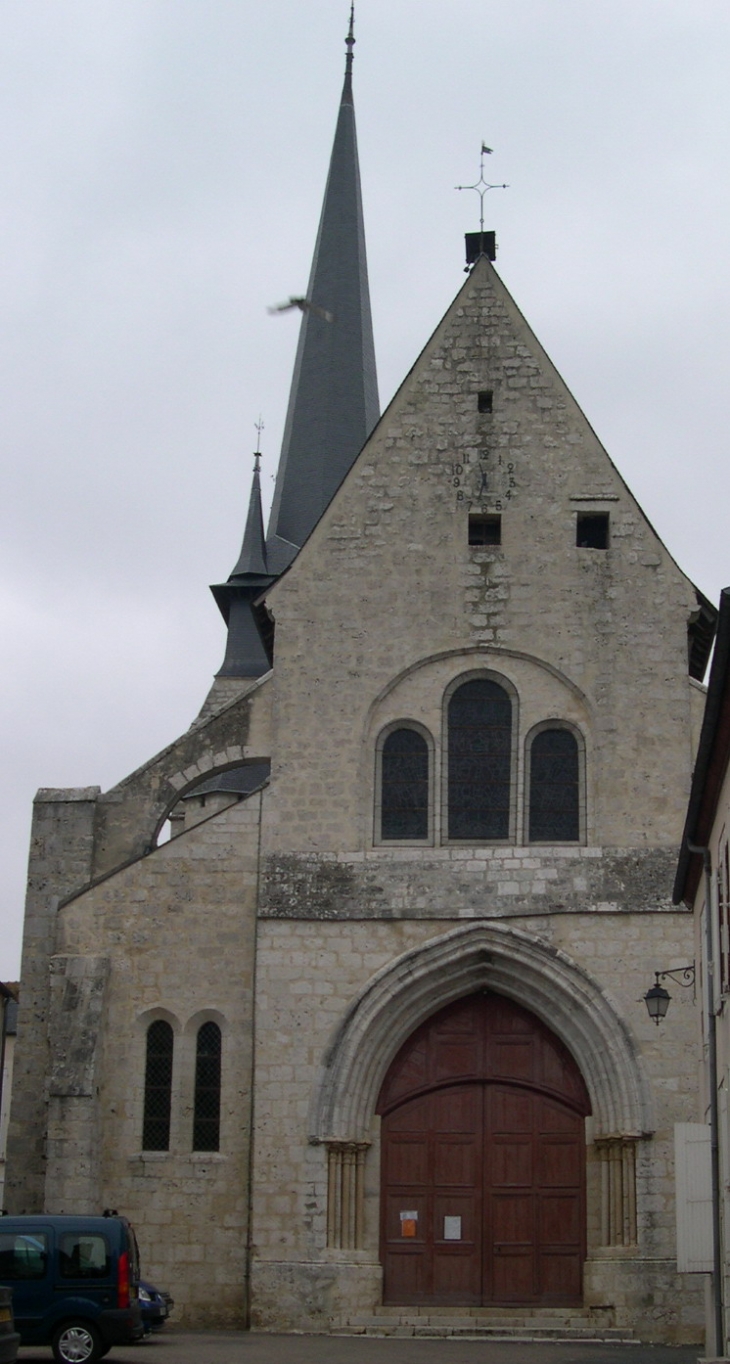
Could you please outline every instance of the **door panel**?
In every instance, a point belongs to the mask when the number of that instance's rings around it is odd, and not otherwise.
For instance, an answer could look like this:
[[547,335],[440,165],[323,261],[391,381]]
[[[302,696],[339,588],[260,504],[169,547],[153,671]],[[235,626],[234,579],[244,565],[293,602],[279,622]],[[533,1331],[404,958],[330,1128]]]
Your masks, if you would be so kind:
[[425,1184],[427,1180],[428,1158],[428,1143],[422,1135],[403,1135],[396,1133],[391,1137],[390,1162],[390,1183],[395,1186],[417,1184]]
[[533,1144],[531,1134],[510,1138],[501,1133],[492,1135],[487,1152],[489,1161],[488,1182],[496,1187],[519,1186],[531,1186],[533,1181]]
[[538,1145],[538,1180],[540,1185],[550,1187],[573,1187],[575,1180],[576,1142],[568,1136],[557,1139],[543,1136]]
[[433,1145],[433,1178],[435,1187],[465,1187],[473,1190],[477,1187],[479,1158],[481,1142],[477,1142],[473,1135],[460,1136],[435,1133]]
[[531,1134],[533,1121],[532,1098],[530,1092],[520,1089],[511,1090],[501,1086],[490,1088],[490,1127],[495,1133],[502,1132],[507,1134],[526,1133]]
[[[541,1022],[509,1000],[481,995],[460,1001],[422,1026],[396,1057],[381,1090],[382,1136],[382,1251],[385,1303],[501,1304],[578,1304],[581,1300],[585,1237],[584,1114],[590,1111],[582,1079],[570,1055]],[[405,1091],[411,1081],[421,1092],[409,1099]],[[547,1076],[550,1092],[540,1089]]]

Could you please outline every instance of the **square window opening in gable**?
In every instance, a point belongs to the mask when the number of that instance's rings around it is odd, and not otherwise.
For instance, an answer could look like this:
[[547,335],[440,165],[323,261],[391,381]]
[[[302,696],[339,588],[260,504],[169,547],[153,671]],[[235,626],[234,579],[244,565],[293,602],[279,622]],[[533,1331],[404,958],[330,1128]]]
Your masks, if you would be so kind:
[[609,547],[609,513],[605,512],[598,513],[577,513],[576,542],[577,547],[605,550]]
[[470,546],[501,546],[501,516],[497,514],[470,514],[468,521],[468,542]]
[[481,413],[491,413],[493,410],[493,391],[492,389],[478,391],[478,411]]

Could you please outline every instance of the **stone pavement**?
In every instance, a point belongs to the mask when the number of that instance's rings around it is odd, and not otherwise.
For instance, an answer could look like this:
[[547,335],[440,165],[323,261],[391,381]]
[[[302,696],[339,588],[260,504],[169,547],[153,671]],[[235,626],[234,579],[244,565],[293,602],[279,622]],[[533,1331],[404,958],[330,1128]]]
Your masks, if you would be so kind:
[[[637,1344],[488,1342],[451,1338],[434,1340],[420,1339],[252,1334],[239,1332],[182,1332],[171,1328],[133,1347],[115,1347],[108,1356],[109,1364],[694,1364],[703,1357],[701,1346],[674,1348]],[[27,1348],[20,1350],[19,1364],[48,1364],[52,1359],[50,1349]]]

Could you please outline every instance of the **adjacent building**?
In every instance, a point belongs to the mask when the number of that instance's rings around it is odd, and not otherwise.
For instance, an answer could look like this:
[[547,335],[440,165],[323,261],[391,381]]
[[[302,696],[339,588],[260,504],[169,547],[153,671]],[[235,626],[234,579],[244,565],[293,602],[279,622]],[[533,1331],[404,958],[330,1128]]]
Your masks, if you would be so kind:
[[[727,1355],[729,1290],[728,1251],[730,1228],[730,1116],[728,1112],[728,1089],[730,1082],[730,790],[730,588],[722,592],[715,644],[704,715],[675,883],[675,900],[694,909],[695,935],[692,957],[697,995],[701,1054],[698,1117],[705,1126],[691,1132],[694,1150],[686,1158],[701,1200],[692,1252],[699,1270],[715,1270],[715,1290],[707,1302],[708,1339],[715,1340],[718,1356]],[[714,1220],[715,1244],[711,1233]]]
[[17,1032],[18,986],[0,983],[0,1173],[0,1210],[3,1206],[5,1178],[7,1135],[12,1085],[15,1041]]

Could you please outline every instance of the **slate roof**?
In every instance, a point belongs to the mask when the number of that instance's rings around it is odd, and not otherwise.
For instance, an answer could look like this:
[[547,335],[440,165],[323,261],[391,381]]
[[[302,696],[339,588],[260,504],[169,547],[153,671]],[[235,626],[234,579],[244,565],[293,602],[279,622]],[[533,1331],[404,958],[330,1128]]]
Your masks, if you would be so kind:
[[228,628],[226,651],[223,663],[217,675],[252,678],[261,677],[271,668],[271,658],[266,639],[262,633],[253,603],[256,597],[274,580],[267,570],[261,503],[259,457],[258,452],[255,457],[254,471],[244,537],[238,560],[226,583],[213,585],[211,589]]
[[306,308],[303,312],[284,435],[267,538],[268,572],[282,573],[311,532],[357,456],[378,419],[379,408],[352,86],[353,29],[351,16],[344,84],[321,217],[306,299],[321,313]]

